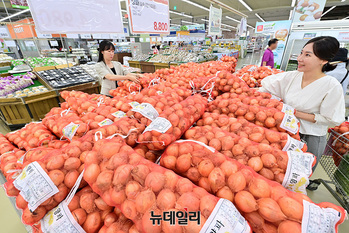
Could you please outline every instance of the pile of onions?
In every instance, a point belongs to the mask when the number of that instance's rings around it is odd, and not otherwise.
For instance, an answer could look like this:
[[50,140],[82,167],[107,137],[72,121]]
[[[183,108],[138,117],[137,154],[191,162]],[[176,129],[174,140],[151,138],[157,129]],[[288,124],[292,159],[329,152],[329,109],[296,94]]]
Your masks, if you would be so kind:
[[6,134],[6,138],[7,137],[9,141],[18,146],[19,149],[23,148],[28,151],[29,150],[37,147],[42,145],[46,145],[52,140],[57,138],[51,133],[51,132],[44,124],[35,122],[36,123],[33,122],[28,124],[20,130]]
[[[301,228],[303,213],[303,200],[313,203],[310,198],[303,194],[292,192],[287,190],[278,183],[268,180],[255,172],[252,168],[243,165],[233,159],[230,159],[212,148],[210,149],[199,143],[191,141],[179,141],[172,144],[166,149],[161,158],[160,163],[162,166],[175,171],[182,176],[186,177],[199,186],[218,197],[227,199],[232,201],[250,224],[254,232],[288,232],[287,229],[293,232],[302,232]],[[343,208],[334,205],[326,203],[326,206],[335,209],[341,213],[341,218],[337,225],[343,222],[345,218],[345,212]]]
[[265,77],[283,72],[283,71],[277,69],[264,66],[259,67],[255,65],[248,65],[250,66],[246,66],[240,70],[235,73],[237,76],[243,80],[252,88],[261,86],[261,82]]
[[183,133],[201,117],[205,110],[207,102],[205,98],[200,95],[194,95],[177,104],[176,104],[162,112],[159,117],[167,119],[171,124],[170,128],[164,133],[161,133],[155,130],[146,131],[138,137],[138,142],[145,143],[149,149],[154,150],[160,150],[164,149],[171,143],[180,138]]
[[20,150],[17,148],[13,148],[12,150],[1,154],[0,159],[0,169],[1,171],[4,175],[7,181],[8,180],[16,173],[16,170],[21,169],[22,169],[22,164],[17,161],[25,154],[25,151],[21,150]]
[[343,122],[341,125],[337,126],[332,129],[334,132],[332,135],[332,139],[334,143],[332,146],[333,150],[338,153],[333,153],[332,156],[334,161],[337,166],[339,165],[344,155],[348,152],[349,146],[349,134],[344,134],[348,132],[349,132],[349,122]]
[[[140,232],[170,232],[171,228],[175,232],[199,232],[215,206],[219,198],[210,194],[203,189],[196,186],[187,179],[183,178],[168,170],[145,159],[128,146],[119,138],[98,140],[93,149],[96,153],[86,163],[84,178],[96,193],[98,193],[108,205],[117,207],[125,216],[133,221]],[[201,211],[201,223],[194,222],[187,225],[181,226],[177,223],[170,227],[168,222],[162,221],[160,225],[153,225],[150,219],[150,211],[154,211],[154,214],[160,214],[164,211],[179,211],[184,209],[185,207],[187,211]]]

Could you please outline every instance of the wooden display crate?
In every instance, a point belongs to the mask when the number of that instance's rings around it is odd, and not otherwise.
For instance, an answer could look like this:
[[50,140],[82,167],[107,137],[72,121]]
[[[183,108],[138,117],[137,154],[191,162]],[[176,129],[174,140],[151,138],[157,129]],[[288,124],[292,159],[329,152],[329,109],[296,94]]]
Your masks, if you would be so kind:
[[55,69],[55,66],[44,66],[42,67],[35,67],[34,66],[33,71],[35,71],[35,72],[48,70]]
[[170,67],[169,63],[154,63],[155,70],[167,68],[171,68]]
[[5,123],[9,126],[14,125],[24,124],[28,123],[32,121],[31,113],[29,112],[29,108],[23,103],[22,99],[18,98],[1,98],[0,101],[0,116]]
[[58,97],[59,95],[59,101],[62,103],[66,101],[60,96],[60,92],[65,91],[79,91],[84,92],[90,94],[99,94],[101,89],[101,87],[98,81],[93,81],[95,82],[91,82],[77,85],[64,88],[57,90],[56,90]]
[[141,61],[140,63],[141,67],[141,71],[145,73],[154,73],[155,71],[155,67],[153,62],[143,62]]
[[69,65],[69,68],[74,66],[73,65],[72,63],[67,63],[69,64],[64,64],[55,66],[56,69],[59,69],[68,68]]
[[59,107],[59,101],[57,95],[57,94],[54,90],[50,90],[52,91],[41,93],[36,95],[32,95],[27,97],[23,97],[24,103],[28,106],[31,113],[34,121],[38,121],[42,119],[53,107]]
[[141,66],[139,61],[135,61],[129,60],[131,61],[128,61],[130,67],[138,68],[141,69]]

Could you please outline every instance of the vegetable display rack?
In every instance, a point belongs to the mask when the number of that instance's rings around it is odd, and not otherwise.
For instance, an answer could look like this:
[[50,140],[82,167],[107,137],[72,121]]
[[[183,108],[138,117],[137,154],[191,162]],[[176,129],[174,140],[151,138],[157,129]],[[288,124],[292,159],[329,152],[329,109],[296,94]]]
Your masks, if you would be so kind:
[[[319,184],[322,183],[340,204],[349,212],[349,147],[349,134],[341,134],[337,132],[332,129],[331,128],[329,133],[326,147],[324,153],[319,162],[322,166],[329,177],[330,177],[331,181],[326,181],[320,178],[314,181]],[[335,184],[335,190],[328,184]]]

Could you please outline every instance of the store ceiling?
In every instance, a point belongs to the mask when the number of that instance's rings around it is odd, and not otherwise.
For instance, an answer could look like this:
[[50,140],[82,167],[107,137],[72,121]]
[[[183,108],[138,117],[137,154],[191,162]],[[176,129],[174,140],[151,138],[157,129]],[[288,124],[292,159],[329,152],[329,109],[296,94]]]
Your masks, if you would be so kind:
[[[246,7],[237,0],[221,0],[219,1],[239,11],[248,16],[247,21],[248,24],[254,27],[257,21],[262,21],[254,14],[257,13],[266,21],[288,20],[290,13],[292,0],[244,0],[252,9],[254,11],[249,11]],[[187,0],[170,0],[170,10],[175,12],[182,13],[193,16],[193,18],[184,17],[181,15],[170,13],[171,20],[171,24],[189,24],[183,21],[198,23],[206,23],[202,19],[208,19],[209,15],[209,11],[194,6],[186,2]],[[323,15],[322,20],[335,20],[342,19],[349,16],[349,0],[341,2],[343,0],[327,0],[326,6],[324,12],[333,6],[337,6],[324,16]],[[6,17],[7,13],[3,4],[3,1],[7,7],[7,11],[11,15],[23,10],[12,8],[9,0],[0,0],[0,19]],[[233,26],[237,26],[238,23],[225,17],[228,16],[240,21],[241,17],[223,8],[223,14],[222,23]],[[190,1],[209,8],[211,3],[207,0],[188,0]],[[30,11],[12,18],[12,22],[26,18],[31,16]],[[121,3],[121,8],[126,10],[126,4],[124,0]],[[216,7],[220,7],[215,4],[212,4]],[[174,9],[176,5],[176,11]]]

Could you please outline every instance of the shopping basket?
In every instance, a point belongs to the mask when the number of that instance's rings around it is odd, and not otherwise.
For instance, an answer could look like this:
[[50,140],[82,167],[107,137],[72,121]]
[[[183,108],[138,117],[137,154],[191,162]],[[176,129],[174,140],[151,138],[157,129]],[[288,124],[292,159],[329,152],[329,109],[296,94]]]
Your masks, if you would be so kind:
[[[340,204],[348,211],[349,211],[349,152],[349,138],[348,140],[349,134],[341,134],[337,132],[330,128],[326,147],[324,153],[319,162],[326,172],[331,180],[327,181],[322,179],[317,179],[313,181],[318,184],[322,183]],[[335,190],[329,185],[332,184],[335,186]]]

